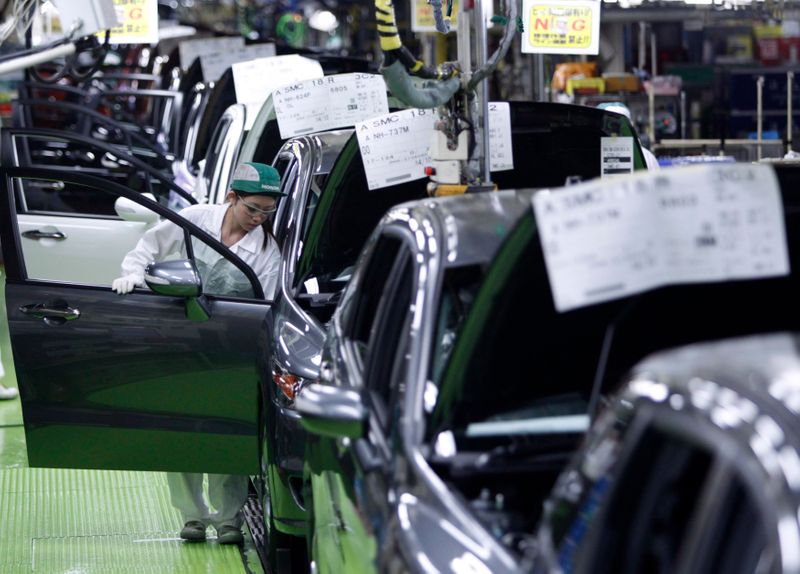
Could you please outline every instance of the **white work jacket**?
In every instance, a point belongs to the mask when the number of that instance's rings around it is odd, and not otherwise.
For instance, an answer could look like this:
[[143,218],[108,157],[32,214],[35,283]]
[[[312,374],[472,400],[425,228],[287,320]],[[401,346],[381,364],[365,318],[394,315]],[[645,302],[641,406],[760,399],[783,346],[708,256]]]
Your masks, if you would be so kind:
[[[182,258],[187,258],[183,229],[165,219],[144,233],[134,249],[127,254],[121,265],[123,275],[136,275],[141,278],[139,284],[143,283],[144,269],[150,262],[167,260],[170,255],[178,254]],[[196,239],[191,243],[203,286],[203,292],[207,294],[238,296],[253,296],[250,283],[242,272],[205,243]],[[276,288],[280,261],[280,253],[275,241],[270,239],[263,250],[264,234],[263,229],[259,226],[249,232],[229,249],[253,269],[261,284],[266,298],[273,299]],[[193,205],[180,211],[180,215],[205,231],[217,240],[221,240],[221,230],[224,217],[231,203],[208,205]]]

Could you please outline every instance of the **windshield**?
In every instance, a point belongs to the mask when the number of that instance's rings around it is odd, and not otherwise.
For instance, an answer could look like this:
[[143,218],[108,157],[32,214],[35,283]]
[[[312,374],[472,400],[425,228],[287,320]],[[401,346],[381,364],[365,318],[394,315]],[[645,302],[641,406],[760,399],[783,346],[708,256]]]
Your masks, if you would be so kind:
[[636,132],[628,119],[620,114],[586,106],[571,105],[537,102],[510,102],[514,170],[492,172],[492,181],[501,189],[528,187],[544,188],[563,186],[568,179],[586,180],[601,176],[601,137],[633,137],[633,169],[646,169],[646,164]]
[[[583,324],[575,322],[575,314],[558,315],[559,325],[553,319],[555,314],[538,241],[533,240],[535,230],[533,216],[528,216],[512,233],[493,261],[491,268],[462,318],[445,367],[434,362],[430,379],[437,389],[429,389],[426,408],[430,415],[429,434],[447,430],[452,431],[460,450],[474,446],[469,443],[495,438],[504,440],[514,435],[544,435],[585,431],[593,377],[605,333],[608,311],[602,307],[598,317],[582,317]],[[452,315],[445,295],[439,314]],[[442,345],[445,338],[439,334],[436,344]]]
[[356,138],[354,134],[344,146],[327,178],[315,180],[309,199],[314,201],[309,206],[310,217],[304,222],[302,243],[303,247],[298,264],[294,286],[313,284],[319,293],[336,293],[344,287],[354,264],[367,238],[382,217],[390,207],[409,200],[427,197],[425,180],[418,180],[374,190],[369,190]]
[[[456,340],[441,376],[430,375],[437,386],[426,402],[429,424],[426,432],[431,440],[441,431],[451,431],[460,447],[476,440],[508,441],[511,436],[577,432],[589,422],[585,415],[594,413],[601,394],[609,393],[638,361],[657,351],[700,342],[762,333],[795,330],[800,326],[800,317],[792,312],[800,274],[758,279],[676,284],[560,313],[555,310],[544,258],[532,210],[517,225],[495,257],[456,336]],[[791,270],[800,267],[800,251],[792,247],[800,243],[800,226],[795,221],[800,213],[790,205],[785,207],[787,241]],[[794,201],[792,194],[785,194],[784,202]]]

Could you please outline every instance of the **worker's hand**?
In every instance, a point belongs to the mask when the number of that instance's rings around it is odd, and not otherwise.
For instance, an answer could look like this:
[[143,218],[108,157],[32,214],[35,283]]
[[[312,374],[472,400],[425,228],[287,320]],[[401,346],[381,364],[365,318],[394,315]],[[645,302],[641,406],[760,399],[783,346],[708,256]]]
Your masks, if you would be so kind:
[[121,295],[129,293],[138,285],[142,285],[142,277],[135,274],[128,274],[130,275],[123,276],[116,279],[112,282],[112,290]]

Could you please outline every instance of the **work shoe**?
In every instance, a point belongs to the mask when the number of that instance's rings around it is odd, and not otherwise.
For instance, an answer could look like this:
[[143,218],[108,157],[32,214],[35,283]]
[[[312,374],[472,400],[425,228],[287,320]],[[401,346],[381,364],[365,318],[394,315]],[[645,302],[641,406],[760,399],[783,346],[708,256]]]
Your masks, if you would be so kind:
[[193,520],[186,522],[180,533],[180,538],[192,542],[205,541],[206,537],[206,526],[202,522]]
[[239,527],[228,525],[223,525],[217,529],[217,540],[219,544],[234,544],[238,545],[242,544],[244,540],[243,535]]
[[18,395],[18,390],[13,387],[6,387],[0,384],[0,400],[15,399]]

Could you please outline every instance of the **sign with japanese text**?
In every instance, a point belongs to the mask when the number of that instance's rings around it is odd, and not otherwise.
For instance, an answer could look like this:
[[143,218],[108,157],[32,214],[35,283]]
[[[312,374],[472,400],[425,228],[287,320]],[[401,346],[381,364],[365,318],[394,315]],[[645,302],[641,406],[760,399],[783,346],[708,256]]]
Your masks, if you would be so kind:
[[600,0],[560,0],[555,2],[543,0],[523,0],[523,25],[524,29],[522,47],[523,53],[574,54],[598,55],[599,50]]
[[[158,42],[158,9],[157,0],[112,0],[119,24],[110,30],[109,42],[117,44],[153,44]],[[105,32],[100,32],[101,37]]]
[[337,128],[353,126],[357,122],[385,114],[389,112],[386,83],[381,75],[357,73],[330,75],[281,87],[273,92],[274,106],[282,139],[304,134]]
[[777,178],[769,165],[725,164],[681,167],[592,181],[556,190],[542,191],[533,196],[533,206],[555,307],[560,312],[624,297],[667,285],[764,278],[787,275],[790,270],[782,201]]
[[[433,13],[433,8],[428,2],[428,0],[414,0],[412,16],[412,32],[436,32],[435,21]],[[451,16],[450,17],[450,28],[452,31],[457,30],[457,19],[459,8],[459,0],[453,0]],[[446,15],[447,0],[442,0],[442,10],[443,16]]]
[[431,109],[410,109],[383,115],[356,124],[355,128],[367,179],[369,190],[387,187],[394,184],[425,178],[424,168],[431,164],[428,145],[437,115],[436,111]]

